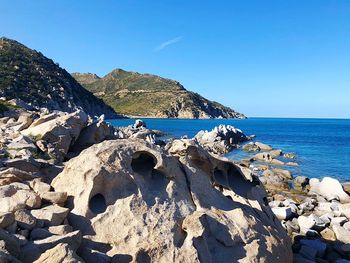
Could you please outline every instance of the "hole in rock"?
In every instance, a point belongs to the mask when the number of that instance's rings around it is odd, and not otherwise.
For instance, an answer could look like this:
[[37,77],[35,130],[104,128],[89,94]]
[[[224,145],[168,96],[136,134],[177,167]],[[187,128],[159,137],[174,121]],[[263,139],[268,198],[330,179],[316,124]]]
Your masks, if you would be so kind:
[[142,174],[148,174],[152,171],[156,164],[156,158],[151,154],[147,152],[138,152],[136,153],[135,153],[131,163],[131,168],[132,166],[133,171]]
[[89,208],[94,214],[98,214],[103,213],[106,209],[107,207],[105,199],[103,195],[101,194],[96,194],[90,199],[89,204]]
[[214,178],[215,182],[225,187],[228,187],[228,181],[226,175],[222,172],[224,171],[222,171],[217,168],[215,168],[214,173]]
[[229,186],[235,193],[246,198],[248,193],[252,188],[253,187],[257,185],[257,182],[253,181],[253,182],[246,180],[236,167],[232,166],[230,166],[227,173]]

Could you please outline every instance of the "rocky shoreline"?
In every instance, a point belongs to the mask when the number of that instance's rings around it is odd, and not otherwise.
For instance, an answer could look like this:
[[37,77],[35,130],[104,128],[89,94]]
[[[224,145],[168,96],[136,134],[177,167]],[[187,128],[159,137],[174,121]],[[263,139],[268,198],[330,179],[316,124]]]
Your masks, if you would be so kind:
[[[268,197],[269,205],[276,216],[281,222],[293,242],[294,262],[350,262],[350,227],[350,196],[348,190],[348,184],[341,184],[338,180],[329,177],[325,177],[321,179],[298,176],[294,178],[288,168],[291,166],[298,166],[295,153],[285,153],[279,149],[274,149],[269,145],[258,142],[250,142],[240,147],[244,151],[252,153],[252,157],[239,161],[242,165],[250,168],[252,172],[259,176],[260,181],[264,184]],[[284,162],[279,158],[281,157],[285,160],[289,160],[288,162]]]
[[[201,131],[192,139],[176,139],[162,140],[162,132],[147,129],[145,123],[139,120],[129,127],[113,127],[104,121],[103,116],[93,119],[82,111],[70,113],[26,110],[19,107],[12,107],[1,113],[0,124],[1,135],[0,200],[0,262],[293,262],[293,252],[295,262],[346,262],[349,257],[349,236],[350,197],[339,182],[328,177],[321,181],[299,177],[293,179],[289,171],[281,168],[281,161],[277,158],[284,153],[260,142],[252,142],[242,149],[256,153],[252,159],[234,162],[220,155],[239,147],[241,143],[254,138],[245,135],[242,131],[231,126],[220,125],[211,131]],[[289,187],[292,180],[295,188]]]

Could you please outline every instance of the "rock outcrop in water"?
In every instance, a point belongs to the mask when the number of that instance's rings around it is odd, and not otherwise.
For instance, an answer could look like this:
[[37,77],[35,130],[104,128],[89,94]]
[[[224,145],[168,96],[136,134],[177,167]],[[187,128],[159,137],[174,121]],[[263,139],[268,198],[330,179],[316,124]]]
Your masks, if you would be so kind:
[[207,150],[212,153],[217,154],[223,154],[229,152],[233,149],[237,147],[239,143],[249,140],[249,138],[240,130],[230,125],[220,125],[216,127],[211,131],[203,131],[205,130],[200,131],[195,135],[194,139]]

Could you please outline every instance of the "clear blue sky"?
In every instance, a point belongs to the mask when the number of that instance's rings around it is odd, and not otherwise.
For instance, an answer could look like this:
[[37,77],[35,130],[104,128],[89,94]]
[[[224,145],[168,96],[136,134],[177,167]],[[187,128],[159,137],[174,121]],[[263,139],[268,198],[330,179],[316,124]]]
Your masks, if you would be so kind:
[[116,68],[146,73],[151,73],[178,80],[188,89],[195,91],[210,99],[215,100],[251,116],[312,117],[337,117],[350,118],[350,0],[331,1],[319,0],[240,0],[215,1],[163,0],[109,0],[97,1],[0,0],[0,35],[15,39],[53,59],[70,72],[92,72],[102,76]]

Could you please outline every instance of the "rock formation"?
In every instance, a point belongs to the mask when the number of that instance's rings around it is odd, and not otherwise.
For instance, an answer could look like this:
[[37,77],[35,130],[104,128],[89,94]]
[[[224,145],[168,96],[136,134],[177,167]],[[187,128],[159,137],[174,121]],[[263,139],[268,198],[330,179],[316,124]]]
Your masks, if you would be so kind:
[[220,125],[216,127],[211,131],[200,131],[195,135],[194,139],[198,141],[200,145],[201,145],[207,150],[215,154],[223,154],[228,152],[237,147],[239,143],[246,141],[249,139],[241,130],[237,129],[230,125]]
[[68,220],[74,229],[79,229],[84,237],[86,246],[81,247],[80,254],[83,259],[93,262],[91,250],[97,250],[114,258],[128,258],[137,262],[217,262],[219,257],[221,262],[250,262],[255,258],[259,258],[259,262],[272,262],[277,259],[283,262],[291,262],[290,241],[267,205],[265,193],[258,180],[244,169],[226,160],[214,158],[191,140],[176,140],[167,146],[168,152],[138,139],[108,141],[92,146],[67,163],[64,170],[54,180],[52,185],[56,191],[66,191],[69,197],[67,206],[71,209]]

